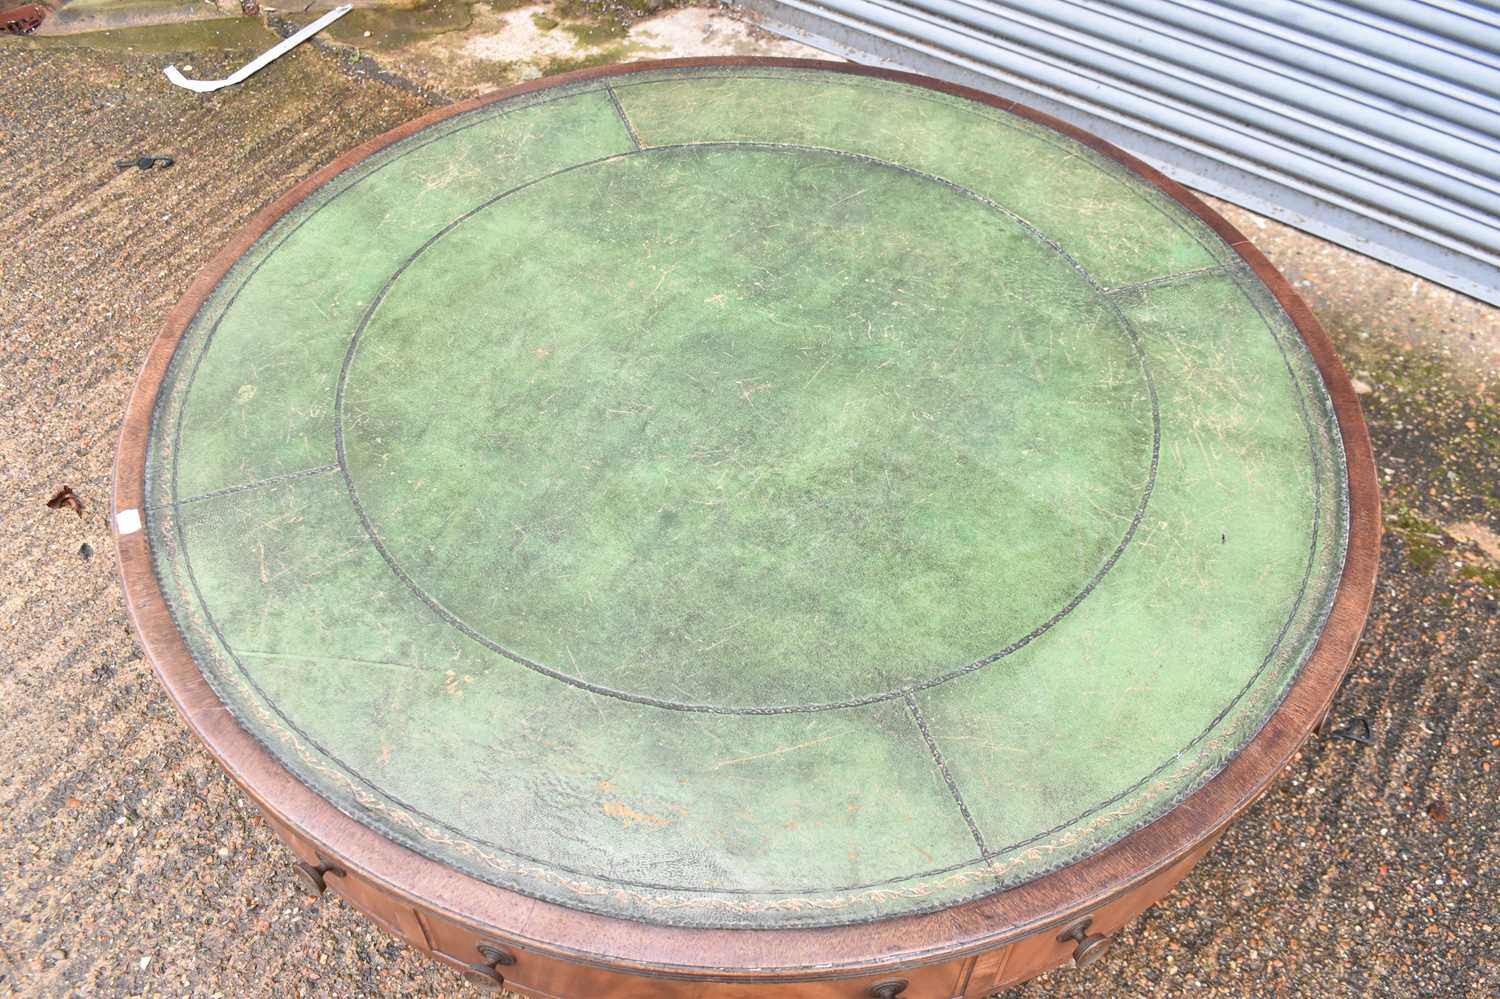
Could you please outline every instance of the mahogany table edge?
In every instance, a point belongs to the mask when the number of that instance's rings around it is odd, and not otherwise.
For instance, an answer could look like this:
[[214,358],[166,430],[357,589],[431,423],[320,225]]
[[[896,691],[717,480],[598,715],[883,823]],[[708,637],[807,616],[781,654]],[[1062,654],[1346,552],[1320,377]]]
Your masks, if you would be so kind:
[[[600,77],[682,67],[754,65],[817,69],[900,81],[981,102],[1057,130],[1128,167],[1199,217],[1235,250],[1279,301],[1305,341],[1332,400],[1347,461],[1349,498],[1348,548],[1338,590],[1324,632],[1281,706],[1254,739],[1215,777],[1160,819],[1078,863],[1006,891],[944,910],[851,926],[807,929],[715,930],[652,925],[581,912],[492,886],[421,857],[350,819],[298,781],[234,720],[210,690],[171,618],[155,575],[143,530],[123,533],[112,515],[127,612],[150,662],[185,719],[234,779],[295,845],[419,911],[530,952],[601,969],[706,982],[789,982],[876,975],[975,956],[1061,926],[1127,895],[1132,917],[1170,890],[1150,882],[1165,871],[1174,884],[1229,821],[1263,793],[1328,711],[1358,643],[1374,590],[1381,526],[1377,481],[1369,437],[1352,385],[1321,325],[1282,275],[1239,231],[1187,190],[1128,153],[1044,113],[977,91],[914,74],[820,60],[738,57],[675,59],[595,68],[530,82],[436,110],[343,154],[260,212],[201,270],[149,351],[126,410],[114,472],[113,513],[144,508],[147,442],[153,406],[173,352],[196,312],[233,263],[276,221],[329,179],[379,150],[443,119],[545,87]],[[437,949],[427,940],[377,920],[424,950]],[[438,954],[458,965],[472,955]]]

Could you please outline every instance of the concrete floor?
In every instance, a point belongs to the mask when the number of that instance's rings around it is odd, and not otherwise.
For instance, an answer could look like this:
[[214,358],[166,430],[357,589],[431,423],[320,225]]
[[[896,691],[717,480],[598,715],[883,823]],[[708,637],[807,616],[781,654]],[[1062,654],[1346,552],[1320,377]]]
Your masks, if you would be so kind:
[[[0,996],[460,995],[469,991],[456,976],[398,945],[335,899],[306,903],[292,881],[288,856],[171,709],[126,628],[105,518],[119,417],[145,349],[198,268],[256,211],[334,155],[445,100],[504,82],[459,60],[421,54],[415,34],[357,61],[344,41],[304,47],[240,87],[202,98],[165,85],[160,66],[191,62],[200,76],[221,75],[264,47],[269,36],[249,23],[199,34],[0,41],[0,191],[0,567],[0,957]],[[1059,970],[1013,996],[1500,996],[1500,696],[1500,403],[1500,313],[1339,248],[1233,208],[1228,214],[1285,270],[1327,322],[1362,389],[1382,471],[1388,531],[1374,615],[1337,710],[1337,722],[1368,718],[1374,740],[1313,742],[1175,894],[1121,934],[1114,955],[1088,973]],[[699,11],[662,51],[708,52],[775,44]],[[491,21],[514,17],[487,7],[446,41],[452,51],[496,45]],[[166,172],[117,171],[114,160],[144,153],[170,153],[178,163]],[[65,484],[82,499],[82,515],[44,505]],[[556,63],[522,53],[506,73],[544,73]]]

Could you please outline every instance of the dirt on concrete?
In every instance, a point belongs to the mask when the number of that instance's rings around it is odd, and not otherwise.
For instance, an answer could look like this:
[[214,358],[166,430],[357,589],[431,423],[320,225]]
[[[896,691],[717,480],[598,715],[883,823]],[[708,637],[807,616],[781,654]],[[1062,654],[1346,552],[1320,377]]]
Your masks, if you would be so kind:
[[[687,0],[547,0],[525,3],[515,0],[360,0],[355,9],[332,23],[307,44],[325,54],[346,74],[380,79],[422,93],[435,104],[466,98],[532,79],[593,66],[687,55],[827,56],[729,15],[717,5],[688,5]],[[48,48],[98,48],[180,55],[179,68],[192,77],[211,79],[204,65],[192,66],[193,53],[234,48],[267,48],[320,15],[334,0],[281,0],[251,5],[259,16],[239,16],[240,0],[217,0],[217,4],[184,0],[69,0],[29,42]]]
[[[239,39],[125,42],[0,42],[0,77],[11,96],[0,111],[0,426],[0,898],[0,996],[444,996],[470,993],[458,977],[396,943],[334,897],[309,904],[294,885],[288,854],[172,710],[127,629],[106,521],[110,469],[123,406],[150,341],[198,268],[257,210],[343,150],[467,91],[473,81],[434,70],[424,78],[379,55],[351,59],[344,41],[300,48],[240,87],[201,97],[165,85],[161,65],[191,63],[199,76],[222,76],[265,47],[267,31]],[[1235,209],[1230,213],[1321,311],[1364,394],[1385,490],[1387,535],[1372,621],[1336,710],[1335,726],[1371,739],[1312,742],[1174,894],[1121,934],[1111,958],[1085,973],[1062,969],[1010,994],[1014,999],[1053,996],[1489,997],[1500,994],[1500,654],[1500,421],[1497,312],[1367,259]],[[173,156],[170,170],[116,169],[115,160],[149,154]],[[710,40],[688,34],[671,51],[717,51]],[[65,485],[77,495],[83,511],[46,504]]]

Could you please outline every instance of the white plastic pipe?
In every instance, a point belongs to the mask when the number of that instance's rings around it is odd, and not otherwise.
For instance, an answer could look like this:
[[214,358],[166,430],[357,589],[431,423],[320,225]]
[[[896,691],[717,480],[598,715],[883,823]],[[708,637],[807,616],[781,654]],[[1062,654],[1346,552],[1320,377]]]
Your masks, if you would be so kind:
[[180,87],[201,93],[212,92],[241,82],[320,31],[352,9],[352,5],[345,4],[334,9],[281,42],[224,79],[211,81],[188,79],[173,64],[163,70],[169,81]]

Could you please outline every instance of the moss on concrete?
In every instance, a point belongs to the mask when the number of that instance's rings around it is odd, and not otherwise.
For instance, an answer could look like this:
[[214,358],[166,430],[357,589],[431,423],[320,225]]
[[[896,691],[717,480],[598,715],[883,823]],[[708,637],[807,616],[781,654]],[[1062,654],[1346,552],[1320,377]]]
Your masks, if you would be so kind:
[[399,3],[384,3],[378,7],[356,9],[326,28],[319,37],[332,42],[378,50],[397,48],[452,32],[462,32],[473,25],[475,0],[416,0],[409,6]]
[[1392,512],[1386,513],[1386,527],[1388,534],[1400,539],[1404,544],[1407,558],[1415,567],[1424,572],[1432,570],[1443,557],[1445,537],[1439,525],[1426,519],[1409,507],[1392,503]]
[[196,53],[208,51],[266,48],[275,42],[275,37],[259,19],[244,17],[206,19],[59,35],[0,36],[0,46],[39,49],[83,49],[87,50],[163,54]]
[[595,52],[571,57],[559,57],[549,60],[542,68],[542,76],[556,75],[588,68],[627,61],[627,57],[635,47],[628,45],[618,45],[601,49]]
[[672,8],[692,5],[692,0],[556,0],[555,9],[558,16],[571,21],[592,25],[602,29],[612,25],[617,26],[622,34],[633,23],[643,18]]
[[617,20],[606,19],[601,21],[587,22],[563,22],[560,26],[582,46],[598,46],[623,37],[629,32],[628,24]]
[[1458,525],[1475,524],[1500,532],[1500,401],[1480,374],[1431,349],[1426,340],[1380,339],[1367,330],[1352,329],[1336,315],[1324,317],[1362,394],[1361,403],[1370,428],[1381,479],[1387,535],[1414,568],[1458,586],[1481,586],[1500,593],[1500,567],[1489,553],[1470,541]]

